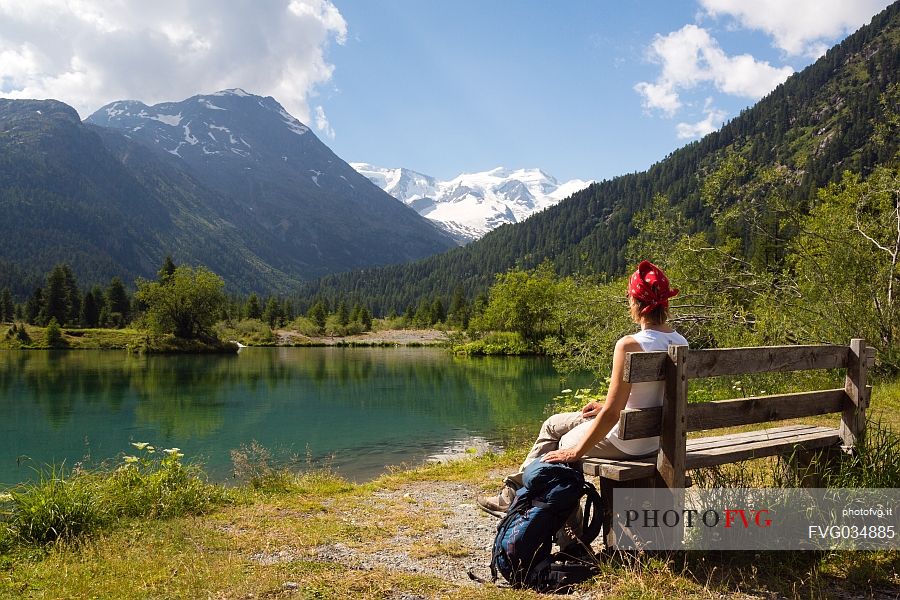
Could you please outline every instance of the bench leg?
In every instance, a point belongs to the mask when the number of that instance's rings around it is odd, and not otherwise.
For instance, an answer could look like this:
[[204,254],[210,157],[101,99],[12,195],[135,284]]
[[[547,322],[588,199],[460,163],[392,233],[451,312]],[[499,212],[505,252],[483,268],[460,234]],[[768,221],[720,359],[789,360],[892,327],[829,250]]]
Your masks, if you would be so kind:
[[613,500],[616,489],[666,487],[658,473],[654,476],[623,482],[599,477],[600,493],[603,500],[603,533],[605,548],[612,549],[617,547],[616,533],[613,526],[614,517],[613,506]]

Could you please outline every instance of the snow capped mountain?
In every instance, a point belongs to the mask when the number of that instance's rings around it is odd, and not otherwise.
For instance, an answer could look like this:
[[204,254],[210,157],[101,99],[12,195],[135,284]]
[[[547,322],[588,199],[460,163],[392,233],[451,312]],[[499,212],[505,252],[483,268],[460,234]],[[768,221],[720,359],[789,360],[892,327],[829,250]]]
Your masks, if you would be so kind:
[[433,177],[404,168],[383,168],[364,163],[349,163],[359,172],[384,190],[442,227],[463,243],[477,239],[501,224],[520,222],[532,214],[554,205],[593,182],[574,179],[563,183],[539,169],[525,169],[511,170],[500,167],[480,173],[464,173],[449,181],[439,181]]
[[[114,102],[103,107],[87,119],[87,123],[124,130],[127,135],[152,143],[173,155],[183,158],[202,156],[231,156],[260,160],[267,149],[274,147],[296,149],[300,140],[295,138],[304,136],[311,130],[290,114],[273,98],[256,96],[237,88],[204,95],[199,95],[180,102],[170,102],[149,106],[141,102],[130,100]],[[265,143],[254,148],[252,137],[260,137],[260,132],[265,134]]]
[[351,269],[414,260],[453,247],[454,238],[366,179],[328,148],[309,128],[287,112],[274,98],[255,95],[238,88],[150,106],[134,100],[112,102],[96,111],[85,122],[151,149],[163,161],[186,173],[218,196],[217,214],[246,233],[249,248],[269,264],[305,279]]

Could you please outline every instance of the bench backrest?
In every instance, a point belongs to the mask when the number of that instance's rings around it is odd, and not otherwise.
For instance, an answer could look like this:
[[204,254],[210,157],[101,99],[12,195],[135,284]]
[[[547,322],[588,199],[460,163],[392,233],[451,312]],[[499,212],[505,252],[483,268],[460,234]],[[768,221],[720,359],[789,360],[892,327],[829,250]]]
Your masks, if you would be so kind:
[[[874,348],[867,348],[863,339],[853,339],[849,346],[792,346],[699,350],[690,350],[685,346],[671,346],[668,352],[641,352],[626,354],[624,380],[633,383],[664,380],[666,384],[663,405],[655,408],[622,410],[619,422],[619,436],[626,440],[660,435],[660,449],[657,466],[660,474],[670,488],[684,487],[687,432],[841,412],[841,437],[845,446],[853,447],[865,429],[865,408],[868,404],[867,369],[874,361]],[[687,404],[688,380],[718,376],[824,369],[847,368],[844,388]]]

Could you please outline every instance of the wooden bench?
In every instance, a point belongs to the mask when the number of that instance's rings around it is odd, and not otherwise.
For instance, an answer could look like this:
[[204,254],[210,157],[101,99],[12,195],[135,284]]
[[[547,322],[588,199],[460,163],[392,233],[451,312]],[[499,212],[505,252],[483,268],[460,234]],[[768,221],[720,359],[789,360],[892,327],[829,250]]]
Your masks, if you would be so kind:
[[[686,473],[691,470],[775,455],[805,456],[807,461],[818,453],[836,448],[851,451],[865,431],[865,410],[868,405],[867,369],[874,364],[874,348],[867,348],[863,339],[853,339],[849,346],[793,346],[700,350],[690,350],[685,346],[671,346],[668,352],[627,353],[623,380],[631,383],[666,381],[662,407],[622,410],[619,422],[619,436],[625,440],[660,436],[660,451],[654,456],[629,461],[585,459],[582,467],[586,474],[599,477],[601,492],[605,499],[604,529],[607,547],[616,546],[612,526],[612,496],[617,487],[652,487],[685,488],[689,482]],[[687,404],[689,380],[710,377],[837,368],[846,369],[844,388]],[[739,433],[688,439],[687,433],[718,428],[770,422],[840,412],[841,424],[836,428],[808,425],[790,425]]]

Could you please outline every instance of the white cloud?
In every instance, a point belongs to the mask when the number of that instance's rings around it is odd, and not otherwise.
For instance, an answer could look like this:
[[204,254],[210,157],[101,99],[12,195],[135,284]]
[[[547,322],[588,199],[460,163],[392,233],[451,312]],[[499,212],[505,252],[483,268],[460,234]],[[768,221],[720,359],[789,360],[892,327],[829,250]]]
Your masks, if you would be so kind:
[[317,129],[331,139],[335,139],[335,133],[328,120],[323,107],[319,105],[315,107],[315,121]]
[[753,99],[760,98],[786,79],[794,70],[789,66],[777,68],[748,54],[729,56],[722,50],[718,43],[705,29],[691,24],[665,36],[657,34],[650,48],[650,59],[662,65],[662,70],[656,82],[640,82],[634,88],[643,98],[644,108],[661,110],[671,117],[682,106],[677,90],[687,90],[709,82],[721,92]]
[[718,129],[722,124],[727,114],[725,111],[712,107],[713,99],[707,97],[703,111],[706,116],[703,120],[693,123],[679,122],[676,127],[676,131],[678,139],[688,139],[699,138]]
[[711,17],[725,15],[732,17],[743,27],[762,31],[772,36],[776,47],[792,55],[805,55],[815,58],[822,55],[830,45],[828,43],[843,35],[854,31],[869,21],[871,17],[890,4],[892,0],[755,0],[751,3],[744,0],[700,0],[701,5]]
[[294,115],[308,124],[312,115],[307,101],[316,87],[329,81],[334,69],[324,54],[330,41],[344,42],[347,32],[346,22],[330,0],[269,0],[265,2],[229,3],[226,8],[219,0],[156,0],[147,3],[125,0],[0,0],[0,96],[11,98],[56,98],[72,105],[84,116],[113,99],[137,99],[149,103],[182,99],[195,94],[237,87],[278,99]]

